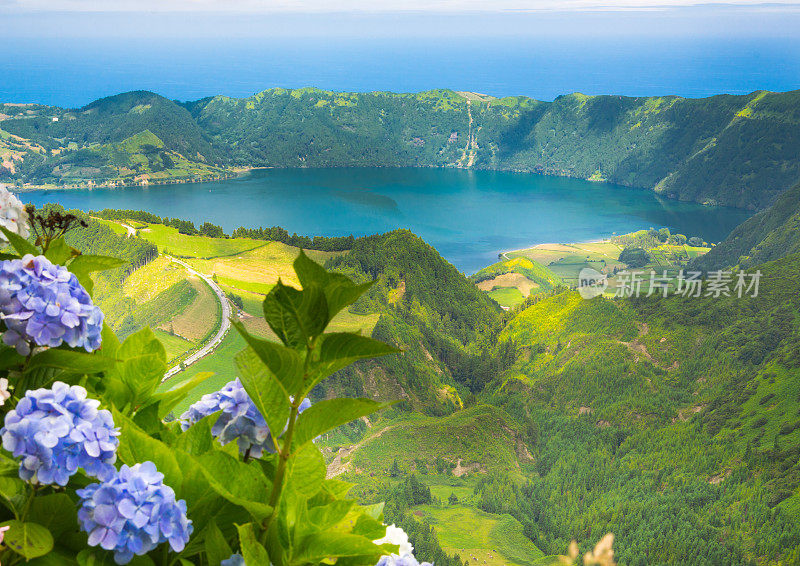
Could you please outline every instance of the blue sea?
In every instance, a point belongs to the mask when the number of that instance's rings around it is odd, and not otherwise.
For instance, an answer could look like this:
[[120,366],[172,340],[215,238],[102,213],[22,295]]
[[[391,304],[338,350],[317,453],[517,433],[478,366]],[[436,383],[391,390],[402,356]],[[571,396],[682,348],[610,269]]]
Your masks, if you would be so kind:
[[745,94],[760,89],[780,91],[800,89],[800,39],[653,38],[613,39],[588,36],[584,38],[507,38],[497,39],[431,38],[325,39],[247,38],[117,38],[0,38],[0,102],[35,102],[76,108],[101,97],[131,90],[151,90],[170,98],[186,101],[219,94],[241,98],[268,88],[313,86],[333,90],[362,91],[384,90],[410,92],[438,88],[473,91],[499,96],[524,95],[547,101],[572,91],[591,94],[708,96],[723,93]]

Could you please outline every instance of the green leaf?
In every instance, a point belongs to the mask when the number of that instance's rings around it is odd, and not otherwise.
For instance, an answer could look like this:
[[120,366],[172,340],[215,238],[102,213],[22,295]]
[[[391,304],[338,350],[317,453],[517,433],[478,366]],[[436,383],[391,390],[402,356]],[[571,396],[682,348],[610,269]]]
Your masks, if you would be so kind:
[[5,533],[4,542],[6,546],[27,559],[30,559],[45,555],[53,549],[54,542],[51,533],[43,526],[36,523],[12,520],[0,524],[0,526],[10,526],[9,530]]
[[159,404],[158,415],[161,420],[168,414],[196,387],[210,377],[214,375],[214,372],[200,372],[188,380],[184,381],[172,388],[157,394],[153,395],[152,399]]
[[125,266],[127,262],[121,259],[115,257],[94,255],[79,255],[68,266],[69,271],[75,274],[80,279],[82,275],[88,274],[92,272],[103,271]]
[[54,493],[56,494],[41,495],[34,497],[28,517],[32,521],[48,529],[54,539],[58,539],[63,533],[74,530],[77,523],[77,508],[67,494],[63,493]]
[[326,334],[323,336],[317,368],[320,373],[314,383],[361,359],[372,358],[400,352],[398,349],[375,339],[357,334],[343,332]]
[[297,351],[282,345],[257,338],[250,334],[240,322],[232,321],[233,326],[243,337],[247,343],[275,377],[282,383],[284,389],[289,393],[296,392],[301,387],[303,379],[303,361]]
[[187,453],[188,454],[198,456],[206,453],[213,449],[214,438],[210,430],[220,415],[219,411],[198,421],[177,437],[174,447]]
[[25,562],[25,566],[78,566],[77,559],[73,550],[56,545],[52,551],[45,555]]
[[329,321],[345,307],[351,304],[372,286],[373,282],[357,285],[347,277],[341,274],[327,271],[323,267],[311,260],[302,250],[293,265],[303,289],[313,285],[318,285],[322,287],[327,301]]
[[6,237],[13,248],[22,256],[29,254],[36,256],[41,255],[38,249],[24,238],[4,227],[0,226],[0,230]]
[[334,398],[316,403],[307,409],[298,417],[293,440],[298,447],[306,443],[336,427],[390,406],[393,403],[379,402],[364,398]]
[[252,523],[248,523],[243,525],[237,525],[242,553],[243,558],[246,564],[255,566],[262,565],[268,565],[271,563],[270,558],[266,550],[258,541],[256,536],[254,527]]
[[[121,407],[128,405],[132,407],[140,405],[147,405],[162,379],[166,370],[166,353],[163,345],[147,326],[127,338],[116,351],[116,356],[119,360],[111,371],[107,372],[103,383],[112,391],[112,396],[116,404]],[[118,381],[118,384],[109,384],[108,381]],[[125,388],[119,387],[121,383]],[[127,392],[123,393],[126,388]]]
[[287,466],[287,477],[286,490],[302,497],[308,498],[316,494],[321,488],[326,476],[326,467],[324,458],[318,448],[312,444],[306,444],[291,454]]
[[[113,558],[113,553],[101,549],[89,548],[81,551],[77,556],[77,562],[79,566],[117,566]],[[155,564],[149,556],[135,556],[128,564],[128,566],[154,566]]]
[[230,557],[232,553],[231,548],[213,518],[212,517],[204,532],[204,537],[206,558],[209,565],[218,565],[221,561]]
[[267,503],[272,486],[262,472],[260,467],[257,463],[245,464],[235,457],[220,450],[214,450],[195,458],[200,463],[202,472],[213,489],[221,496],[229,501],[246,509],[257,521],[261,521],[272,514],[273,508]]
[[129,466],[147,461],[151,461],[155,464],[158,471],[164,474],[164,483],[173,488],[180,499],[183,476],[179,465],[172,449],[167,445],[144,432],[128,418],[115,409],[113,412],[114,422],[121,428],[120,443],[117,453],[121,461]]
[[78,279],[81,284],[91,294],[94,286],[94,282],[90,275],[93,272],[115,268],[126,264],[126,262],[117,258],[103,256],[85,255],[80,255],[69,264],[68,268]]
[[325,295],[321,287],[317,285],[308,286],[301,291],[285,285],[279,280],[266,297],[263,304],[264,317],[271,328],[282,342],[287,346],[294,348],[304,348],[309,340],[317,336],[323,332],[328,322],[328,309]]
[[235,359],[242,384],[249,396],[263,416],[270,430],[279,435],[284,428],[289,418],[291,410],[290,396],[276,376],[269,371],[261,362],[252,349],[248,349],[238,354]]
[[67,245],[63,237],[61,237],[52,241],[44,255],[48,259],[54,264],[63,265],[76,253],[72,248]]
[[91,354],[73,350],[52,348],[33,355],[25,371],[29,373],[34,370],[44,368],[55,368],[78,374],[93,374],[107,371],[115,366],[116,361],[97,352]]
[[292,558],[292,562],[296,564],[321,562],[327,558],[348,557],[359,557],[370,558],[375,564],[384,553],[382,548],[363,536],[330,531],[322,531],[305,537],[298,548],[298,552]]
[[308,510],[308,520],[317,527],[317,530],[326,530],[343,520],[348,514],[355,504],[355,500],[336,500],[326,505],[314,507]]

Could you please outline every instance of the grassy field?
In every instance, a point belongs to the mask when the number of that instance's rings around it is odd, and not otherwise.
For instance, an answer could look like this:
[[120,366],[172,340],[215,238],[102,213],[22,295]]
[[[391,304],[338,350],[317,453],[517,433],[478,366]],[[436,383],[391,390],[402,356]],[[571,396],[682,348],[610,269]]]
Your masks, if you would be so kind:
[[580,270],[589,267],[603,273],[612,273],[614,268],[623,269],[626,265],[617,260],[623,248],[611,242],[587,242],[572,244],[541,244],[529,249],[508,252],[504,255],[509,258],[526,258],[546,267],[561,278],[567,285],[576,285]]
[[183,257],[209,258],[213,257],[235,255],[251,249],[265,245],[265,242],[246,238],[213,238],[202,236],[193,236],[180,234],[176,228],[157,224],[153,224],[139,231],[139,236],[157,245],[160,252]]
[[524,536],[521,523],[509,515],[497,515],[485,512],[472,506],[458,504],[441,507],[429,505],[418,506],[411,511],[420,520],[428,520],[436,531],[443,549],[450,554],[458,554],[472,566],[534,566],[545,555],[531,541]]
[[[569,286],[577,286],[579,272],[585,268],[590,268],[610,276],[608,294],[612,294],[619,281],[613,275],[615,270],[620,271],[627,270],[628,266],[618,259],[623,249],[621,244],[607,240],[599,242],[588,242],[569,244],[541,244],[528,249],[512,251],[504,254],[508,258],[526,258],[544,266],[557,275]],[[659,275],[666,270],[667,274],[674,277],[692,259],[707,252],[710,248],[681,245],[663,244],[647,250],[652,260],[644,267],[629,271],[648,274],[655,270]],[[643,287],[646,293],[648,284]]]
[[526,297],[523,294],[517,287],[496,287],[489,291],[488,290],[488,295],[499,304],[504,307],[513,307],[523,302]]

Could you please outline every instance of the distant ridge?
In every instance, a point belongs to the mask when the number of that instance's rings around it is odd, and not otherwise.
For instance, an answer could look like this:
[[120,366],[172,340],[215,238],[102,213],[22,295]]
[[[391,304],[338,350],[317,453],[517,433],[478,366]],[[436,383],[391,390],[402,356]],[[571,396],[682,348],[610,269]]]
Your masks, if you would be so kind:
[[[757,91],[747,95],[720,95],[708,98],[596,96],[572,93],[544,102],[521,96],[499,98],[477,93],[440,89],[414,93],[373,92],[369,93],[335,92],[310,87],[299,89],[272,88],[243,99],[217,96],[180,104],[150,92],[137,91],[104,98],[77,110],[35,105],[0,104],[0,181],[37,185],[94,182],[112,179],[126,185],[145,174],[150,182],[218,175],[211,167],[338,167],[382,166],[399,167],[454,167],[506,170],[575,177],[652,190],[669,198],[754,209],[768,208],[782,192],[800,181],[800,91],[780,93]],[[178,171],[140,151],[134,156],[99,152],[94,144],[119,143],[147,129],[163,142],[165,151],[180,154],[191,164]]]

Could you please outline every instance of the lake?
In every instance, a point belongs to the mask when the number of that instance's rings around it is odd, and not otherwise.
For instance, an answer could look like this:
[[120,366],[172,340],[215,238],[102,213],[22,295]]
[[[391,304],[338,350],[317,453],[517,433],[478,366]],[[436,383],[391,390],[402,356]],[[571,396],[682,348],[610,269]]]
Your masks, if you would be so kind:
[[374,234],[407,227],[427,241],[464,273],[471,273],[497,260],[498,253],[542,243],[585,241],[652,227],[668,227],[674,232],[718,242],[750,215],[747,211],[679,202],[660,198],[652,192],[575,179],[521,173],[423,168],[337,168],[333,169],[281,169],[259,170],[237,179],[207,183],[113,189],[40,191],[20,194],[22,200],[39,206],[50,201],[87,211],[108,208],[145,210],[159,215],[193,220],[197,226],[206,221],[221,225],[228,234],[237,227],[280,226],[298,234],[333,236]]

